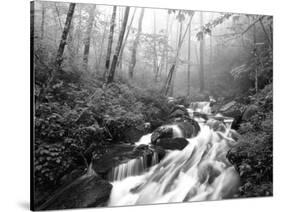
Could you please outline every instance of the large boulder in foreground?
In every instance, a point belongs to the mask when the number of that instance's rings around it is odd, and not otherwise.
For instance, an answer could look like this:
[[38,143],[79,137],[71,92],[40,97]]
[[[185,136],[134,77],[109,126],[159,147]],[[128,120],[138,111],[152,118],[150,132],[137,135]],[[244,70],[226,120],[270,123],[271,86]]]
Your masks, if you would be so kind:
[[105,206],[109,198],[111,192],[112,186],[110,183],[96,176],[90,176],[84,175],[67,186],[63,188],[54,194],[51,199],[50,199],[41,206],[35,209],[38,210],[49,210],[66,209],[79,208],[94,207]]
[[175,133],[172,125],[166,125],[162,126],[156,129],[152,134],[151,138],[151,142],[152,144],[156,144],[158,139],[169,138],[173,138],[174,134]]
[[157,140],[162,139],[183,138],[191,138],[196,136],[200,130],[200,127],[197,122],[192,119],[188,118],[184,117],[186,118],[175,119],[173,123],[174,124],[168,124],[160,127],[155,130],[152,134],[151,139],[151,143],[154,144],[160,142]]

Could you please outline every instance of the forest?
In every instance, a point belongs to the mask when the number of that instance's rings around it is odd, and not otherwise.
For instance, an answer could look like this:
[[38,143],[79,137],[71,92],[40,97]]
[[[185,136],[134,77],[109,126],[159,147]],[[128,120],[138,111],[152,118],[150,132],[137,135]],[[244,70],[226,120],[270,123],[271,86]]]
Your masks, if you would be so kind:
[[[202,162],[205,157],[197,162],[198,182],[215,190],[202,198],[200,187],[190,189],[183,198],[171,198],[165,202],[175,202],[267,196],[273,196],[273,35],[273,17],[265,15],[197,11],[173,9],[164,9],[39,1],[31,2],[31,35],[34,84],[32,88],[34,104],[33,169],[34,196],[31,197],[36,210],[142,204],[152,203],[145,196],[152,187],[149,183],[172,170],[178,170],[165,164],[170,160],[177,162],[186,157],[194,142],[219,137],[224,142],[235,141],[235,145],[225,145],[224,150],[216,150],[216,162]],[[129,201],[116,201],[117,192],[123,189],[124,185],[129,185],[129,177],[138,175],[148,180],[135,183],[127,193]],[[170,183],[161,186],[161,194],[155,202],[163,203],[162,198],[174,189],[169,184],[177,183],[168,178]],[[216,181],[223,173],[230,181],[220,181],[226,186],[217,193]],[[186,182],[177,171],[172,176],[180,182]],[[140,195],[136,201],[130,202],[132,193]],[[201,154],[198,147],[194,144],[194,152]],[[231,128],[227,129],[227,123],[231,119]],[[185,174],[187,164],[180,169]],[[217,167],[222,160],[225,165]]]

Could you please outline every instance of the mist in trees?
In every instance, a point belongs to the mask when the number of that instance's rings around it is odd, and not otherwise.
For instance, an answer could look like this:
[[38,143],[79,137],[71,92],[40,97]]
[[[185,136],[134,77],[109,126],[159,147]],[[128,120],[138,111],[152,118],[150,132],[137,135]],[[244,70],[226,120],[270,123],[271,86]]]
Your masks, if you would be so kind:
[[[47,64],[52,63],[55,67],[50,73],[46,84],[49,84],[53,77],[53,73],[62,66],[64,70],[85,73],[97,78],[102,78],[106,83],[118,80],[124,81],[131,79],[131,83],[144,87],[150,86],[161,91],[166,95],[183,96],[191,96],[195,93],[207,93],[219,96],[224,91],[235,89],[241,91],[252,87],[257,91],[264,86],[264,82],[259,82],[259,78],[264,72],[257,70],[266,65],[261,62],[263,51],[272,47],[272,21],[270,17],[260,16],[252,16],[233,14],[224,14],[212,12],[205,12],[136,8],[132,10],[128,7],[94,5],[90,7],[83,4],[76,4],[42,2],[34,9],[39,17],[35,26],[35,51],[38,57]],[[253,62],[250,68],[247,59],[251,57]]]

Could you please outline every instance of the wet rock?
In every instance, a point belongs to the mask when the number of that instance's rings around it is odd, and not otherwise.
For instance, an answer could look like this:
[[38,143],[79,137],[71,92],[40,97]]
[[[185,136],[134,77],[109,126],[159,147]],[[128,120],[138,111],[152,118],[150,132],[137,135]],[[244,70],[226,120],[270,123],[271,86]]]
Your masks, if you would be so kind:
[[170,115],[169,113],[169,118],[172,118],[185,116],[189,117],[189,115],[187,111],[185,106],[183,105],[175,105],[171,110]]
[[231,107],[233,107],[236,103],[236,101],[232,101],[224,105],[220,108],[220,112],[225,112],[231,109]]
[[84,175],[65,187],[56,192],[50,199],[41,206],[35,209],[38,210],[47,210],[68,209],[77,208],[94,207],[105,206],[105,205],[109,198],[112,187],[110,183],[96,176],[86,176]]
[[189,118],[185,118],[183,121],[175,123],[177,124],[177,125],[181,130],[183,134],[183,137],[187,138],[191,138],[197,136],[198,132],[200,131],[200,127],[198,123],[194,120]]
[[232,124],[232,128],[237,130],[239,127],[242,120],[242,114],[243,114],[241,110],[237,109],[232,109],[234,110],[230,110],[223,112],[222,113],[223,116],[230,117],[234,119]]
[[151,143],[154,144],[156,143],[158,139],[165,138],[173,138],[174,132],[173,134],[174,128],[173,130],[172,125],[164,125],[166,126],[162,126],[156,129],[152,134],[151,139]]
[[148,150],[149,148],[149,146],[145,144],[141,144],[137,146],[132,150],[135,151],[139,151]]
[[208,115],[203,113],[197,112],[193,112],[193,116],[199,118],[203,118],[204,120],[208,120]]
[[258,110],[258,106],[254,105],[249,105],[251,106],[247,107],[243,114],[242,119],[244,121],[248,121],[252,116],[256,114]]
[[188,117],[188,113],[180,109],[177,109],[175,110],[171,113],[169,117],[171,118],[184,116],[187,115]]
[[158,146],[163,147],[161,148],[168,150],[166,149],[171,150],[181,150],[185,148],[189,143],[187,140],[188,139],[182,138],[175,138],[171,139],[167,138],[161,138],[163,139],[158,139],[155,145]]
[[158,142],[156,140],[166,138],[164,139],[180,137],[188,138],[195,137],[198,133],[200,131],[200,127],[196,121],[187,117],[181,117],[173,120],[171,120],[172,124],[168,124],[160,127],[155,130],[152,134],[151,139],[151,143],[154,144]]

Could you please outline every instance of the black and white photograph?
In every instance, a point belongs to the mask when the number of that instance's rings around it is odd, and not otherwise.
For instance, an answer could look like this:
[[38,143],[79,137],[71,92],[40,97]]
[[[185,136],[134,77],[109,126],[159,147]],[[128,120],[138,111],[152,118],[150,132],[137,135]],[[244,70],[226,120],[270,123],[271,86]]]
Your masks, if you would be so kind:
[[171,203],[196,202],[233,199],[237,200],[256,197],[273,197],[273,15],[217,11],[146,7],[92,3],[83,3],[39,0],[30,2],[31,99],[32,103],[31,144],[31,193],[30,208],[37,211],[49,210],[148,205]]

